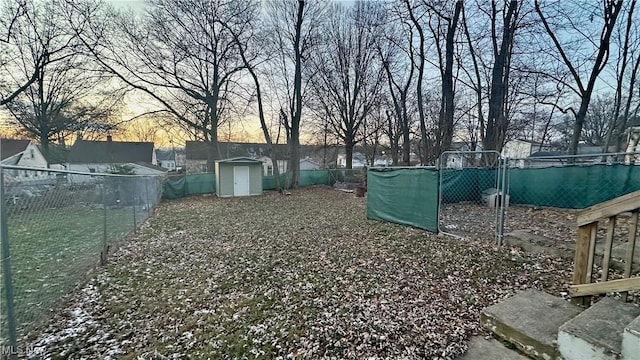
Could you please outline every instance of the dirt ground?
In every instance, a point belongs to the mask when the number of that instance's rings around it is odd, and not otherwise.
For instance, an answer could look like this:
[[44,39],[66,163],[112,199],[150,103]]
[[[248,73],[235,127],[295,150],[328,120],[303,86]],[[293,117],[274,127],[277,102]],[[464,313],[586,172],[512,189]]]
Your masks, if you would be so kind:
[[[543,246],[554,247],[564,247],[568,244],[574,244],[577,236],[576,218],[580,211],[572,209],[542,208],[515,205],[507,208],[505,215],[505,222],[504,233],[507,234],[514,231],[524,231],[539,236]],[[468,203],[445,204],[441,211],[441,230],[457,235],[476,238],[488,241],[493,241],[495,235],[496,221],[496,210],[479,204],[466,202]],[[628,242],[628,214],[624,214],[618,218],[614,231],[614,245]],[[600,221],[596,241],[599,244],[604,243],[608,221]],[[640,234],[640,227],[637,233]]]

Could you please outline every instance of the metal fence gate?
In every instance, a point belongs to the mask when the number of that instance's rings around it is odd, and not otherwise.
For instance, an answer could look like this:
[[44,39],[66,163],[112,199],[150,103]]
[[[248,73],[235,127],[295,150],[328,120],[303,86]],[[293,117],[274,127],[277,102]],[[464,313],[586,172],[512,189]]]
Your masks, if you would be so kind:
[[489,240],[495,240],[498,245],[502,244],[506,212],[509,202],[509,191],[506,161],[500,155],[497,151],[447,151],[442,154],[438,162],[439,172],[439,200],[438,229],[440,233],[463,237],[471,237]]

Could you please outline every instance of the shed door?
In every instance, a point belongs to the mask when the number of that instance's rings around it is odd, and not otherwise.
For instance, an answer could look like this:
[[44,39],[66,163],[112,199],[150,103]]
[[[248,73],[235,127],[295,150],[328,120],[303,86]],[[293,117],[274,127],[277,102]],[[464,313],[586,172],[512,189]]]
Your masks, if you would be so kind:
[[250,180],[249,176],[250,176],[249,166],[234,166],[234,196],[246,196],[250,195]]

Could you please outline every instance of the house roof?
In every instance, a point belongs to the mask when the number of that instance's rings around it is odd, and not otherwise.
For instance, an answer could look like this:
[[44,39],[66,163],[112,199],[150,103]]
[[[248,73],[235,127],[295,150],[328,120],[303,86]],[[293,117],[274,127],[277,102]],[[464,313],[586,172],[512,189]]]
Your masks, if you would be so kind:
[[175,160],[176,155],[174,150],[173,150],[156,149],[156,158],[158,161],[162,161]]
[[231,158],[218,160],[215,162],[220,163],[263,163],[259,160],[258,160],[246,157],[234,157],[236,158]]
[[24,151],[25,151],[31,140],[19,139],[10,139],[0,138],[0,160],[4,160],[9,157],[13,156]]
[[[239,157],[245,157],[255,159],[263,157],[269,157],[268,145],[264,143],[246,143],[224,142],[218,142],[218,147],[220,151],[220,159]],[[324,146],[322,145],[300,145],[300,158],[310,157],[318,161],[322,160],[326,154],[327,161],[335,161],[338,152],[342,147],[331,145]],[[187,160],[200,160],[204,161],[208,160],[208,152],[211,142],[193,141],[187,141],[185,149]],[[285,160],[289,159],[289,149],[287,144],[273,144],[276,153],[276,157],[280,160]]]
[[529,156],[530,158],[549,157],[554,157],[566,155],[566,153],[558,151],[537,151],[539,152],[535,152]]
[[[264,156],[269,156],[268,144],[251,143],[218,142],[218,148],[220,152],[220,159],[238,157],[258,158]],[[208,155],[211,144],[210,142],[191,141],[187,141],[185,149],[187,159],[192,160],[208,160]],[[287,145],[281,144],[273,144],[278,157],[282,158],[287,152]]]
[[38,148],[42,154],[45,158],[48,164],[62,164],[67,162],[67,158],[69,154],[70,149],[62,145],[53,144],[49,144],[48,151],[45,152],[42,147],[42,145],[38,145]]
[[145,167],[150,169],[162,172],[167,172],[167,169],[166,169],[162,167],[145,162],[136,162],[135,164],[139,166]]
[[105,141],[92,141],[78,140],[71,148],[69,153],[68,160],[69,163],[91,164],[114,163],[133,163],[144,162],[151,163],[153,158],[153,150],[154,144],[150,142],[127,142]]

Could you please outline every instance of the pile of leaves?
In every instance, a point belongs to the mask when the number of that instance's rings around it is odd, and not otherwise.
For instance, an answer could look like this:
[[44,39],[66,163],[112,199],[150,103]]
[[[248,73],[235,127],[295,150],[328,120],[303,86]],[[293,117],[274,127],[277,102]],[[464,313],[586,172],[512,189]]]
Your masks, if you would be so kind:
[[481,332],[479,317],[480,310],[522,289],[536,287],[556,295],[567,290],[571,272],[570,263],[557,258],[525,254],[515,249],[495,247],[493,242],[470,237],[462,239],[440,236],[393,224],[366,220],[366,199],[328,188],[319,187],[293,191],[291,195],[268,194],[257,197],[224,199],[208,196],[162,202],[141,229],[118,249],[105,269],[70,296],[65,307],[57,312],[47,324],[24,339],[34,346],[36,356],[84,358],[301,358],[413,358],[454,359],[465,352],[468,336]]

